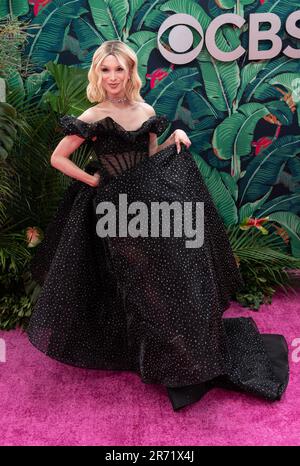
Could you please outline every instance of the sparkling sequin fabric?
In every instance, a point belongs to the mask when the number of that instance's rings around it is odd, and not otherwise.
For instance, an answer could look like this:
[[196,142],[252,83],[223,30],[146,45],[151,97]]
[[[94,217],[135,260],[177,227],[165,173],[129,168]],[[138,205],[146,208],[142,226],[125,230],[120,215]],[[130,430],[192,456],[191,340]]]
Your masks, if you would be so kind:
[[[224,311],[228,308],[232,294],[244,285],[229,243],[224,226],[191,153],[182,145],[178,155],[175,143],[148,157],[149,133],[163,134],[170,124],[166,116],[152,116],[136,130],[128,131],[109,117],[90,124],[66,114],[60,121],[65,135],[76,134],[94,145],[97,159],[86,166],[85,170],[92,174],[98,169],[102,175],[102,182],[96,189],[76,180],[72,181],[63,198],[32,263],[32,275],[42,288],[27,330],[30,342],[45,354],[62,362],[76,366],[97,369],[127,370],[137,372],[144,383],[158,383],[166,386],[174,410],[196,401],[213,386],[243,391],[272,400],[280,399],[288,383],[288,365],[286,341],[282,335],[261,335],[252,318],[222,318]],[[100,217],[95,210],[100,202],[108,201],[114,204],[119,219],[119,193],[127,194],[127,204],[137,201],[143,202],[150,210],[152,201],[204,202],[204,244],[199,248],[186,248],[186,235],[179,237],[146,237],[120,236],[100,238],[96,232],[96,224]]]

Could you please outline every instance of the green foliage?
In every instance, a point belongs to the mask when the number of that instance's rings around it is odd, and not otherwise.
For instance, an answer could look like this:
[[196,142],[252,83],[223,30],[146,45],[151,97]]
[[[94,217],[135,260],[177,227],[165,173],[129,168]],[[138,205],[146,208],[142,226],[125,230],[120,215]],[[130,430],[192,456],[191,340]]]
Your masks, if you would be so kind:
[[257,311],[261,303],[271,303],[273,294],[279,289],[283,290],[287,295],[288,291],[296,291],[292,285],[294,276],[294,271],[300,267],[300,260],[292,256],[288,253],[288,248],[281,237],[272,232],[267,236],[263,235],[260,231],[253,229],[242,231],[236,226],[230,226],[227,230],[228,236],[234,253],[238,261],[240,269],[246,285],[245,289],[235,295],[236,300],[241,304]]
[[78,115],[91,106],[90,102],[87,99],[86,92],[86,88],[88,84],[87,71],[76,67],[71,67],[64,65],[50,62],[45,66],[54,80],[55,84],[55,89],[49,90],[43,94],[42,102],[50,105],[52,110],[56,113],[61,114],[71,114]]
[[14,234],[6,235],[1,232],[0,237],[0,256],[1,260],[0,269],[0,330],[9,330],[18,326],[23,327],[26,323],[32,312],[33,306],[32,296],[26,294],[25,282],[24,277],[32,256],[26,247],[25,238],[20,234]]
[[8,155],[12,148],[15,140],[17,131],[16,130],[14,121],[16,114],[15,109],[10,105],[0,101],[0,159],[4,160]]
[[216,169],[211,167],[197,154],[193,153],[194,159],[199,169],[207,187],[226,227],[237,223],[238,219],[238,211],[234,199],[236,197],[237,193],[236,185],[233,179],[228,174],[220,172]]
[[33,306],[31,302],[29,297],[25,295],[20,296],[9,293],[11,294],[5,296],[0,299],[0,330],[10,330],[19,327],[26,328],[28,322],[33,310]]
[[13,0],[15,1],[7,0],[1,0],[0,7],[0,18],[1,18],[9,16],[16,16],[16,17],[24,15],[28,12],[29,9],[28,0]]

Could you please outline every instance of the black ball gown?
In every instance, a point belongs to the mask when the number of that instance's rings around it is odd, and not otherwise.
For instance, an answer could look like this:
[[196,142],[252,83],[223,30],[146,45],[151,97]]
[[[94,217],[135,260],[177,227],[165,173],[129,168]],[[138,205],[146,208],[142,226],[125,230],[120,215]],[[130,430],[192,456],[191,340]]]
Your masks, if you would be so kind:
[[[287,386],[289,373],[286,341],[282,335],[260,334],[253,319],[248,317],[222,318],[222,314],[229,307],[231,295],[245,285],[236,263],[225,228],[191,153],[182,144],[180,154],[173,143],[149,157],[149,132],[161,135],[170,124],[166,116],[152,116],[136,130],[126,130],[109,116],[90,124],[70,115],[65,115],[59,120],[65,135],[76,134],[94,146],[97,159],[88,163],[84,169],[90,174],[100,170],[102,181],[97,189],[77,180],[72,180],[61,201],[32,262],[31,269],[33,277],[42,287],[27,329],[30,342],[46,355],[64,363],[84,368],[135,371],[143,382],[164,385],[174,410],[198,401],[212,386],[247,392],[271,400],[279,400]],[[191,239],[183,232],[182,236],[121,235],[100,237],[95,227],[102,216],[95,212],[99,203],[110,202],[115,206],[116,218],[119,219],[119,194],[126,195],[127,205],[137,201],[144,203],[150,210],[152,202],[204,202],[204,240],[201,247],[186,247],[186,241]],[[196,215],[194,210],[192,214],[194,228]]]

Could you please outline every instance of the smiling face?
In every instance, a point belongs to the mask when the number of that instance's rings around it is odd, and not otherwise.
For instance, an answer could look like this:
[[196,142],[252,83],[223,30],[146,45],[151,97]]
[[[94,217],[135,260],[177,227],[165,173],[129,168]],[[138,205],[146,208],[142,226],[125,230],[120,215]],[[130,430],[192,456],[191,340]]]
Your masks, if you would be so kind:
[[102,86],[106,93],[107,97],[114,98],[121,98],[125,96],[125,88],[128,80],[130,76],[128,68],[121,64],[118,60],[114,55],[108,55],[103,61],[100,66],[100,71],[102,75]]

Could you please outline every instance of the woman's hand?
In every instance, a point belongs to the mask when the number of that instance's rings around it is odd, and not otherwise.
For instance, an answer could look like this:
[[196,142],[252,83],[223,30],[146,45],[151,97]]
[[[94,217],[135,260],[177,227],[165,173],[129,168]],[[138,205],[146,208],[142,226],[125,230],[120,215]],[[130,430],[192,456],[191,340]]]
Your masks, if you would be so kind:
[[93,180],[91,181],[90,186],[95,187],[97,187],[100,183],[100,174],[98,171],[93,174]]
[[178,129],[173,132],[173,133],[175,141],[176,147],[177,145],[177,151],[178,155],[181,149],[181,148],[180,144],[182,143],[186,145],[187,148],[189,148],[192,143],[191,142],[184,130]]

